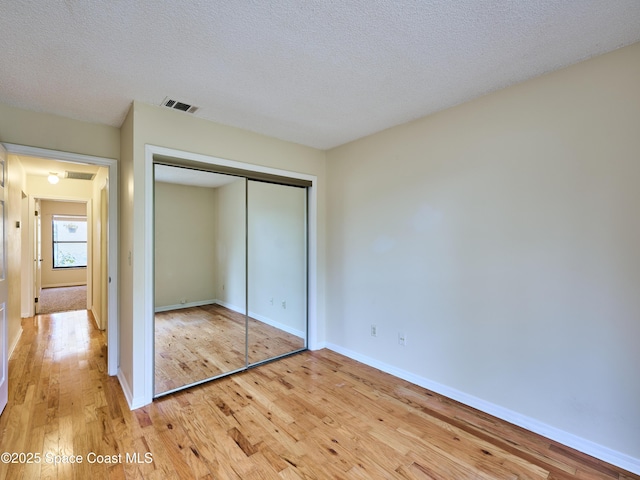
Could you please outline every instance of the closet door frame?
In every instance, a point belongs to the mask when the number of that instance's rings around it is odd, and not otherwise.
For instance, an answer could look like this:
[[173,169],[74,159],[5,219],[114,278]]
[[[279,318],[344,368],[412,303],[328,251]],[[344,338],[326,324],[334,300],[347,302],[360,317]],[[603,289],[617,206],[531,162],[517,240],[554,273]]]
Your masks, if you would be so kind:
[[318,341],[318,317],[317,244],[317,177],[313,175],[268,167],[206,155],[147,144],[145,148],[145,179],[144,242],[147,247],[144,251],[144,311],[144,345],[135,345],[144,351],[144,402],[149,403],[154,399],[154,376],[155,372],[154,351],[154,317],[155,313],[154,302],[154,210],[153,206],[154,182],[153,172],[155,160],[158,157],[158,163],[163,163],[161,158],[170,158],[187,166],[191,162],[245,171],[248,177],[259,174],[309,182],[307,197],[307,236],[307,349],[314,350],[322,347]]

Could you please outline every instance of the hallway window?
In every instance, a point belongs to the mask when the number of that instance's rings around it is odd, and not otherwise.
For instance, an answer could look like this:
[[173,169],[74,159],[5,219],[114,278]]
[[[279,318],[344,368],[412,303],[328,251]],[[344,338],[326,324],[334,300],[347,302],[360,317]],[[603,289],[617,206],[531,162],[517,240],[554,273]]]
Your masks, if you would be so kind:
[[87,266],[87,220],[86,216],[73,216],[53,215],[52,219],[53,241],[53,268],[78,268]]

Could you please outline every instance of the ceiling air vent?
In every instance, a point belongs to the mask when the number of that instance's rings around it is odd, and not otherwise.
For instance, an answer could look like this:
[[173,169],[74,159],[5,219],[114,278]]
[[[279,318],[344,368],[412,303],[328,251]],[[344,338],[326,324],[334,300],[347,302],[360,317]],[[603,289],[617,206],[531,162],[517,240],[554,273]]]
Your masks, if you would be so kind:
[[178,110],[189,113],[194,113],[200,108],[195,106],[166,97],[163,101],[161,105],[169,108]]
[[93,180],[96,174],[81,172],[65,171],[65,178],[69,179],[86,180]]

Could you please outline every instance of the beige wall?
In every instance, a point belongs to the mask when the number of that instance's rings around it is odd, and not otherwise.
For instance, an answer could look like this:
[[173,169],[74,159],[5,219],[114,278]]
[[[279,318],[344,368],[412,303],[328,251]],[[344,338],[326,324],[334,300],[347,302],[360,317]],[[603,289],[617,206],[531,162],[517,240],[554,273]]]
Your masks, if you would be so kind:
[[[41,203],[41,223],[42,241],[41,245],[42,263],[41,271],[42,287],[44,288],[79,285],[86,285],[87,281],[87,268],[55,269],[53,267],[52,228],[52,219],[53,215],[62,215],[87,216],[87,204],[80,202],[71,202],[43,200]],[[87,251],[87,261],[89,262],[91,257]]]
[[118,128],[74,120],[56,115],[24,110],[6,105],[0,103],[0,142],[4,142],[67,152],[111,158],[119,158],[120,132]]
[[[640,214],[640,43],[328,151],[328,340],[334,348],[412,377],[521,416],[593,444],[640,460],[640,347]],[[399,347],[397,337],[399,330],[406,334],[407,344]],[[378,337],[370,336],[370,324],[377,324]]]
[[[134,186],[133,155],[134,151],[133,122],[134,112],[131,108],[121,127],[121,146],[119,170],[119,281],[119,322],[118,326],[119,346],[119,378],[128,399],[132,398],[131,386],[134,380],[133,349],[134,330],[133,317],[133,301],[135,293],[142,295],[144,291],[144,285],[137,284],[136,293],[134,289],[134,278],[132,264],[134,213]],[[138,366],[135,378],[144,378],[144,369]],[[137,334],[138,338],[144,334],[144,330]],[[143,221],[142,217],[138,217],[139,221]]]
[[176,307],[183,303],[213,302],[216,297],[215,243],[216,227],[215,190],[210,188],[155,182],[154,222],[155,232],[154,243],[155,307]]
[[92,244],[91,259],[92,291],[88,292],[91,300],[91,307],[97,326],[102,329],[107,328],[108,312],[107,306],[108,268],[108,244],[106,236],[108,232],[108,225],[106,219],[104,223],[101,215],[104,201],[108,209],[108,194],[103,199],[102,190],[108,183],[108,168],[101,167],[92,182],[92,227]]
[[29,198],[27,194],[26,185],[27,184],[26,175],[21,164],[17,161],[16,164],[22,173],[23,179],[21,189],[21,194],[22,198],[20,206],[21,212],[21,245],[20,243],[21,252],[21,317],[28,317],[34,308],[34,298],[31,292],[33,281],[32,283],[33,263],[33,250],[30,244],[32,218],[29,211]]
[[14,156],[8,156],[7,163],[7,175],[5,184],[7,192],[6,226],[7,230],[7,273],[8,291],[7,314],[7,346],[11,354],[22,332],[21,321],[22,270],[21,268],[22,254],[21,239],[23,230],[26,226],[21,223],[20,228],[16,228],[16,222],[22,222],[22,194],[26,187],[26,175],[19,161]]
[[248,214],[247,224],[248,264],[248,308],[250,316],[299,336],[306,336],[306,296],[307,292],[306,257],[306,189],[254,181],[248,181]]
[[215,268],[217,272],[217,293],[216,300],[223,305],[240,312],[246,312],[246,257],[245,253],[246,237],[246,195],[245,187],[247,181],[243,178],[215,189],[216,223],[215,250]]

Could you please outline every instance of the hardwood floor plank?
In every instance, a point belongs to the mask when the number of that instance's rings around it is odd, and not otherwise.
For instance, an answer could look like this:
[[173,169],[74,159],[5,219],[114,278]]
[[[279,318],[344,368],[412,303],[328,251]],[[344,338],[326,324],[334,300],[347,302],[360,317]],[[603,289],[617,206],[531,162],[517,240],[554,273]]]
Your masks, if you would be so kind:
[[434,450],[422,451],[420,455],[412,453],[407,457],[413,461],[406,467],[402,466],[398,471],[403,473],[408,478],[424,478],[441,480],[460,479],[468,479],[487,480],[496,477],[480,471],[476,471]]

